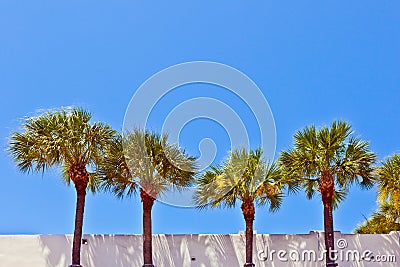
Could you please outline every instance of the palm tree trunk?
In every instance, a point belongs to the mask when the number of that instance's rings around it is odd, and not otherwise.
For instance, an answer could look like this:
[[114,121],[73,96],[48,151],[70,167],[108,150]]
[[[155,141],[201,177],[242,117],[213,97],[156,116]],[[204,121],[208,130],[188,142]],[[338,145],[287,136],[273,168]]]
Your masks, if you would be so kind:
[[150,195],[146,193],[143,189],[140,189],[140,194],[143,205],[143,257],[144,263],[143,267],[153,267],[152,252],[152,220],[151,215],[152,209],[154,202],[155,198]]
[[332,267],[339,265],[335,262],[334,247],[334,236],[333,217],[333,213],[332,204],[334,189],[335,191],[334,184],[334,180],[332,175],[327,171],[322,171],[322,175],[318,182],[319,186],[318,190],[319,190],[322,196],[322,200],[324,208],[324,235],[325,239],[326,259],[326,267]]
[[324,227],[325,243],[325,247],[327,252],[326,259],[326,265],[327,267],[338,266],[338,265],[339,264],[335,263],[334,253],[333,255],[334,247],[334,234],[333,221],[332,202],[332,198],[331,200],[325,203],[324,204]]
[[244,267],[251,267],[255,266],[253,262],[253,222],[255,217],[255,213],[254,204],[251,200],[244,200],[241,207],[244,216],[246,227],[246,261]]
[[75,225],[73,241],[72,256],[72,265],[70,266],[81,266],[80,263],[81,240],[82,236],[83,219],[84,215],[85,200],[86,192],[86,188],[87,187],[83,188],[76,187],[77,197],[76,208],[75,221]]

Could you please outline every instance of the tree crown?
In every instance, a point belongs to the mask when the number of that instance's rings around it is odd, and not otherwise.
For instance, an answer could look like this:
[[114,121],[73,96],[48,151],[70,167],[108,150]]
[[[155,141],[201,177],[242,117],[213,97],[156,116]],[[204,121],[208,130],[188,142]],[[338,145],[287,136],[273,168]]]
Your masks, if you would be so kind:
[[351,126],[347,123],[342,121],[334,121],[330,127],[326,126],[317,129],[314,125],[305,127],[305,128],[296,132],[294,136],[294,147],[280,153],[279,162],[282,167],[286,181],[293,189],[297,191],[301,189],[305,190],[307,197],[311,199],[318,190],[318,182],[323,174],[329,175],[333,177],[336,189],[334,193],[333,203],[335,208],[339,202],[345,198],[348,188],[352,184],[358,184],[363,188],[370,188],[374,185],[373,165],[376,159],[376,155],[369,149],[369,142],[364,141],[357,137],[352,136]]
[[[29,117],[24,121],[21,132],[13,132],[10,138],[8,150],[15,161],[19,169],[24,172],[42,172],[54,166],[61,166],[63,171],[63,177],[68,184],[71,182],[68,172],[72,166],[80,166],[94,168],[101,159],[106,148],[113,138],[115,131],[108,125],[100,122],[90,123],[92,116],[89,112],[77,107],[67,108],[63,108],[58,111],[47,111],[35,117]],[[89,186],[92,190],[96,189],[98,185],[95,173],[89,171]]]
[[377,170],[378,192],[378,200],[382,203],[387,201],[391,202],[394,206],[400,207],[400,154],[395,154],[383,161],[381,166]]
[[262,156],[262,149],[256,149],[249,151],[243,148],[237,148],[230,151],[228,159],[223,164],[223,166],[213,166],[202,175],[198,181],[198,188],[195,195],[195,202],[201,209],[208,206],[215,207],[221,206],[228,207],[234,207],[237,201],[248,201],[255,202],[258,206],[269,204],[270,210],[275,211],[280,207],[282,200],[282,186],[280,182],[280,170],[276,164],[263,161]]
[[193,183],[196,171],[195,158],[188,155],[177,145],[168,143],[166,134],[162,135],[148,130],[134,129],[133,131],[116,137],[98,169],[98,173],[102,176],[103,185],[106,190],[111,190],[117,197],[130,196],[136,192],[138,187],[142,189],[148,194],[155,198],[161,194],[169,190],[183,190]]

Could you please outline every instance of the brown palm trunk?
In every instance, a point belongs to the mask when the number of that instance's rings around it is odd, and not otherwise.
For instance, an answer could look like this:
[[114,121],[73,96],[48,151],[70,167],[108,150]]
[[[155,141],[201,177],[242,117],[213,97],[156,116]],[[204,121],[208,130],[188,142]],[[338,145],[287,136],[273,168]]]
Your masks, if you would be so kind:
[[80,164],[71,166],[69,171],[69,175],[74,183],[77,194],[76,208],[75,219],[75,224],[73,240],[72,255],[72,267],[76,267],[80,266],[80,257],[81,245],[83,222],[84,212],[86,192],[87,185],[89,181],[89,177],[88,173],[84,164]]
[[80,189],[76,188],[77,196],[76,208],[75,221],[75,225],[73,241],[72,256],[72,266],[81,266],[80,263],[81,240],[82,236],[83,219],[84,215],[85,199],[86,193],[86,189]]
[[334,181],[333,177],[329,172],[325,171],[326,172],[322,172],[321,178],[319,181],[319,190],[322,196],[323,205],[324,209],[324,235],[325,239],[326,259],[326,266],[328,267],[339,266],[335,261],[334,246],[334,238],[333,215],[333,211],[332,207],[333,193],[335,189],[334,186]]
[[152,224],[151,213],[155,198],[148,194],[142,189],[140,189],[140,194],[143,205],[143,257],[144,263],[143,267],[151,267],[155,265],[153,265],[152,254]]
[[255,216],[255,210],[253,201],[250,199],[245,199],[242,204],[241,208],[244,216],[246,227],[246,261],[244,267],[250,267],[255,266],[253,262],[253,223]]
[[326,257],[326,266],[330,267],[335,266],[339,266],[337,265],[339,264],[335,263],[334,253],[333,255],[334,247],[334,235],[333,220],[332,203],[332,199],[329,200],[325,203],[324,204],[324,229],[325,243],[325,247],[327,252]]

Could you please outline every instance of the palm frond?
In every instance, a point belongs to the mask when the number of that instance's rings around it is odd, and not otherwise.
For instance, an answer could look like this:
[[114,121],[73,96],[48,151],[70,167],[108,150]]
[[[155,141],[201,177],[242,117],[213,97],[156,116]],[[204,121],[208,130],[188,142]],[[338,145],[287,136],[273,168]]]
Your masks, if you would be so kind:
[[162,135],[148,130],[139,129],[135,129],[131,132],[125,132],[123,136],[119,135],[115,139],[107,152],[105,157],[98,171],[101,173],[104,189],[113,192],[118,198],[135,193],[138,186],[147,193],[155,198],[170,190],[184,190],[194,182],[194,177],[196,172],[195,159],[187,154],[177,145],[168,143],[166,134]]
[[[61,167],[62,176],[68,185],[71,181],[71,177],[68,177],[68,170],[73,166],[81,166],[84,168],[90,165],[96,165],[102,158],[105,148],[111,141],[115,133],[108,124],[100,123],[89,123],[92,116],[89,112],[77,107],[67,108],[63,108],[60,110],[46,111],[35,117],[30,117],[25,120],[22,126],[22,132],[15,132],[11,134],[8,150],[15,161],[19,169],[24,172],[42,172],[54,166]],[[91,189],[95,189],[96,181],[89,181]]]
[[306,195],[307,198],[309,199],[313,198],[316,192],[318,192],[318,180],[316,179],[304,179],[303,182],[303,190],[305,191]]
[[392,203],[386,202],[380,204],[378,210],[371,215],[369,219],[365,219],[367,220],[361,224],[359,224],[355,230],[355,233],[362,234],[388,234],[392,231],[400,231],[400,212],[397,206]]
[[376,171],[377,176],[378,188],[378,198],[381,203],[387,202],[388,201],[392,203],[398,207],[400,207],[400,154],[395,154],[386,159]]
[[243,148],[236,148],[229,152],[229,156],[222,166],[215,166],[206,171],[198,180],[197,190],[194,199],[195,203],[201,208],[210,207],[225,207],[230,208],[235,207],[238,201],[249,200],[259,205],[268,205],[271,211],[277,210],[280,206],[283,195],[281,189],[281,185],[280,181],[281,175],[281,168],[275,163],[267,163],[262,158],[262,151],[260,148],[248,151]]
[[334,201],[336,205],[342,200],[350,185],[357,184],[364,188],[368,189],[372,187],[375,181],[374,172],[374,164],[377,156],[370,150],[369,143],[352,136],[352,132],[351,125],[343,121],[334,121],[329,127],[325,126],[318,129],[314,126],[308,126],[301,130],[296,132],[294,136],[294,147],[280,153],[279,159],[279,163],[282,168],[283,182],[294,191],[298,191],[300,184],[308,198],[312,198],[318,190],[318,182],[323,172],[327,173],[329,177],[333,177],[337,193]]
[[334,210],[338,209],[339,205],[346,197],[348,192],[344,189],[340,189],[342,190],[335,190],[333,194],[332,203],[332,207]]

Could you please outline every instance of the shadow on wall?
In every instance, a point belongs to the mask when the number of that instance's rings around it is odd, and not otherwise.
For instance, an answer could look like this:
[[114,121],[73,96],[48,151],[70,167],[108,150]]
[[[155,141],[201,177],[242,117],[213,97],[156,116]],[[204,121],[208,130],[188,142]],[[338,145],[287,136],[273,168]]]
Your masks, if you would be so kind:
[[156,235],[153,240],[154,250],[154,262],[157,267],[210,267],[239,266],[233,249],[234,245],[229,235]]
[[371,267],[382,266],[392,267],[393,266],[400,266],[400,232],[392,232],[389,234],[382,234],[378,235],[368,234],[338,234],[335,236],[336,240],[342,239],[346,241],[343,249],[337,249],[344,252],[344,260],[348,262],[346,253],[349,254],[349,251],[353,251],[355,250],[359,252],[360,260],[359,262],[354,262],[353,265],[348,264],[343,266]]
[[[131,266],[141,266],[142,247],[137,245],[141,243],[141,236],[137,235],[133,236],[103,235],[83,235],[83,240],[87,240],[87,244],[82,244],[81,249],[81,265],[89,267]],[[42,253],[46,260],[47,267],[65,267],[71,264],[72,235],[44,235],[40,237],[40,244]]]
[[[240,267],[244,266],[245,244],[245,238],[243,234],[233,235],[153,235],[153,254],[154,264],[158,267]],[[0,266],[65,267],[71,263],[71,257],[72,235],[42,235],[40,236],[0,236]],[[323,232],[310,232],[310,234],[298,235],[291,235],[281,234],[267,235],[257,234],[254,239],[254,250],[253,259],[257,267],[316,267],[323,266],[323,262],[307,261],[290,258],[295,254],[289,255],[292,251],[301,253],[312,250],[318,256],[324,248]],[[400,266],[400,232],[393,232],[387,235],[363,235],[343,234],[335,232],[335,242],[341,241],[341,247],[336,244],[339,255],[353,257],[353,252],[357,251],[361,257],[357,260],[338,259],[339,267],[393,267]],[[83,238],[87,240],[87,244],[82,244],[81,257],[81,262],[84,267],[142,267],[142,235],[84,235]],[[277,253],[281,250],[286,251],[287,261],[278,260]],[[374,257],[369,260],[362,259],[364,251],[370,251]],[[385,256],[386,261],[378,261],[377,256]]]
[[142,266],[142,237],[139,235],[84,235],[84,238],[87,239],[88,244],[83,245],[82,256],[82,264],[85,266],[94,266],[98,267],[115,266],[127,267],[136,266]]
[[[235,254],[234,243],[237,241],[229,237],[231,235],[153,235],[153,256],[154,262],[157,267],[209,267],[240,266],[244,262]],[[142,266],[142,239],[141,235],[84,235],[83,239],[87,240],[87,244],[82,244],[81,255],[81,263],[83,266],[98,267],[107,267],[114,266],[123,267]],[[46,235],[40,237],[40,245],[43,257],[45,258],[48,267],[64,267],[70,265],[71,257],[72,236]]]
[[62,235],[40,235],[39,240],[40,248],[45,259],[47,267],[63,267],[67,266],[71,264],[71,254],[72,240],[72,236]]
[[[308,260],[308,254],[314,251],[316,256],[318,253],[318,236],[316,232],[311,232],[308,234],[275,234],[271,235],[267,234],[262,234],[256,235],[255,240],[256,240],[255,249],[253,256],[255,265],[258,267],[310,267],[323,266],[323,265],[312,260]],[[307,258],[306,261],[301,260],[302,257]],[[240,249],[244,251],[244,246]]]

